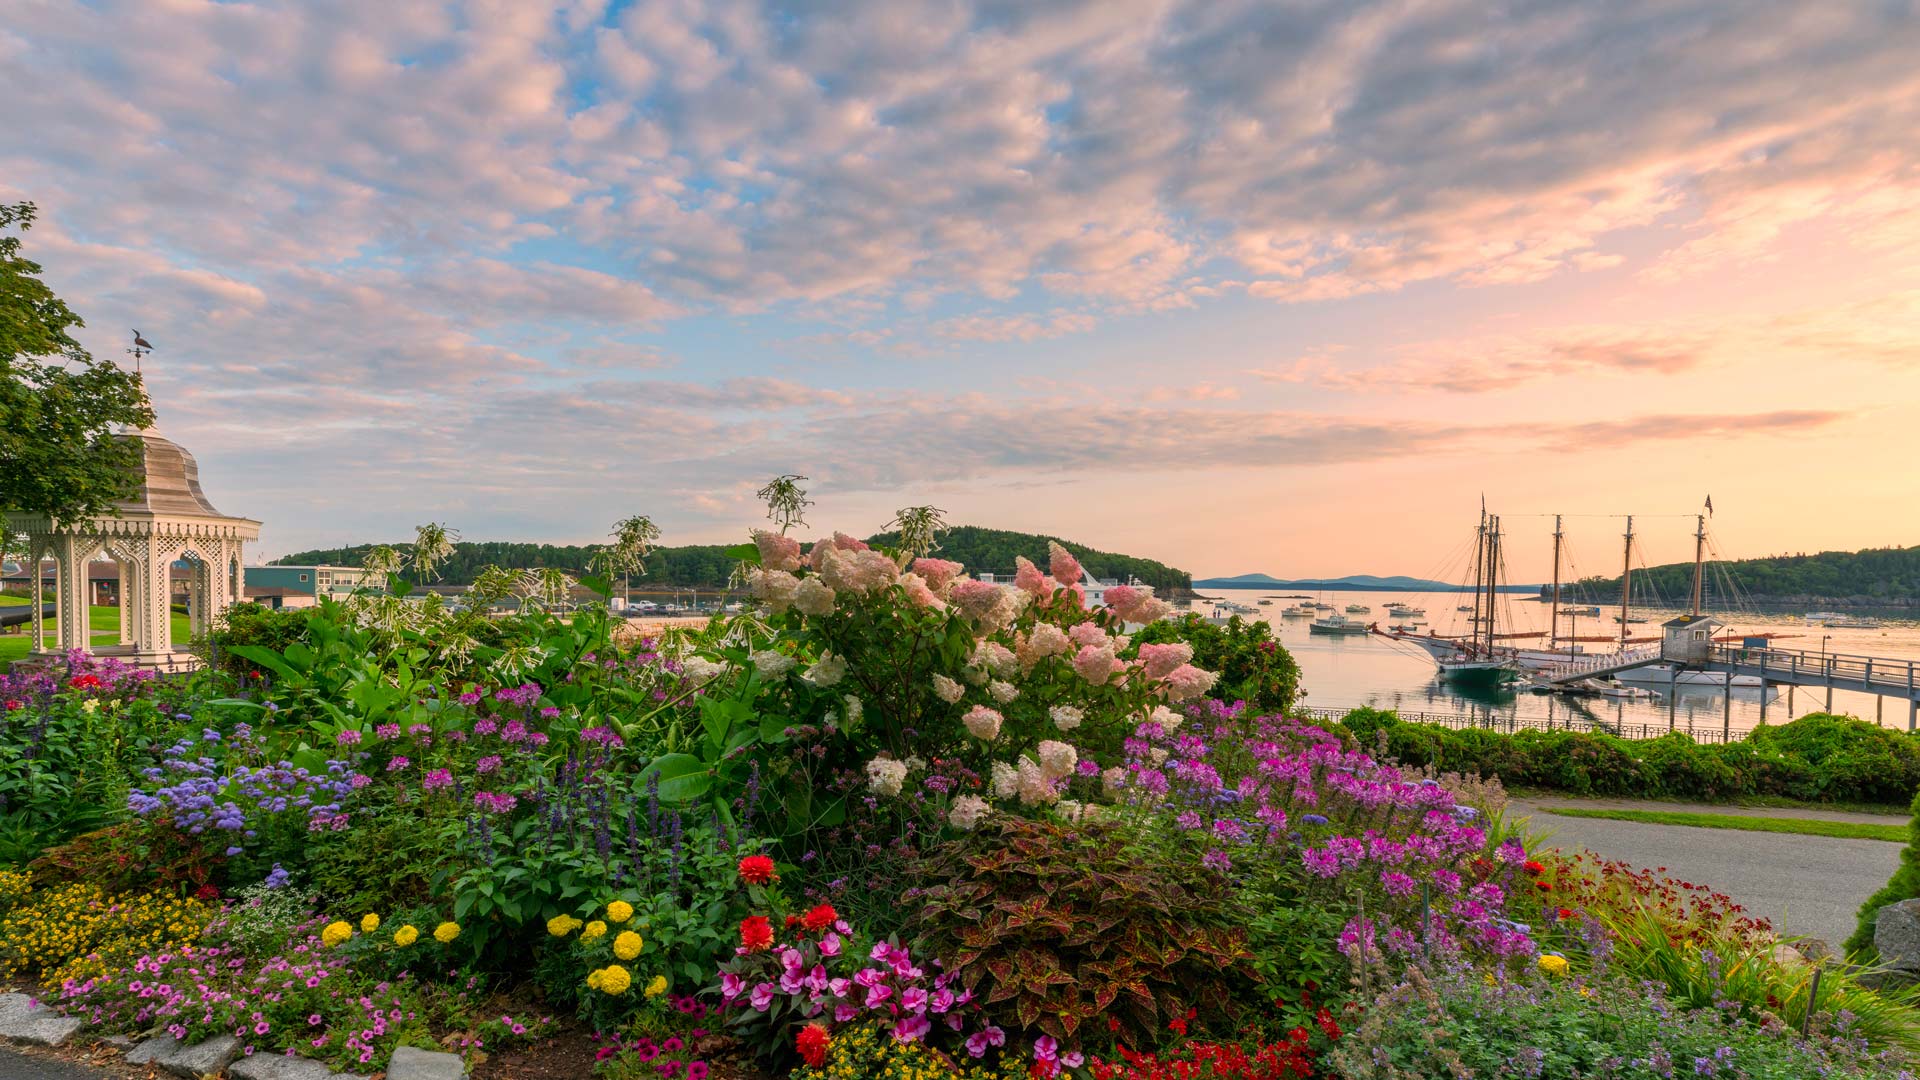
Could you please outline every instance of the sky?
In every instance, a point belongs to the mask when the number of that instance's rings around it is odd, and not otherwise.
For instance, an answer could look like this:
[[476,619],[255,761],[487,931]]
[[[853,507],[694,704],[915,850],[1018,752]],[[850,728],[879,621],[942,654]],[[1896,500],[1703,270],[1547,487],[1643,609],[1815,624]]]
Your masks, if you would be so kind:
[[144,366],[162,432],[194,451],[215,505],[266,523],[255,555],[408,536],[416,523],[442,521],[468,538],[592,543],[629,514],[652,515],[670,543],[733,542],[762,519],[752,493],[776,473],[809,476],[811,531],[876,531],[902,506],[936,504],[954,521],[1052,533],[1210,574],[1448,573],[1486,504],[1506,516],[1515,577],[1546,575],[1548,514],[1563,513],[1582,567],[1609,569],[1625,513],[1639,514],[1647,562],[1691,558],[1692,515],[1711,494],[1715,549],[1729,556],[1920,543],[1920,13],[1908,2],[1346,0],[733,2],[205,3],[192,0],[0,0],[0,198],[41,207],[25,249],[89,325],[84,343],[118,358],[135,326],[157,347]]

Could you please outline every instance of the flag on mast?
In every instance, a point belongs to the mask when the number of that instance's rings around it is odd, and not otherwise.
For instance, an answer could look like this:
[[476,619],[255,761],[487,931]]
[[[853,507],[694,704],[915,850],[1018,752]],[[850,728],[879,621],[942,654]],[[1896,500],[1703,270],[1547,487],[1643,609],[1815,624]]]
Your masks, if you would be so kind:
[[1705,508],[1708,515],[1712,517],[1713,511],[1713,507],[1710,494],[1706,497]]

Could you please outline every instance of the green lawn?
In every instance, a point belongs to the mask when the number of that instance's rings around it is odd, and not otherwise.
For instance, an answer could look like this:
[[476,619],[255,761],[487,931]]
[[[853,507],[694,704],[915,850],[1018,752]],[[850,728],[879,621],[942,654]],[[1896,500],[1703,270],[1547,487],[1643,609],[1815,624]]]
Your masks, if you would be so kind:
[[1876,824],[1818,819],[1784,818],[1680,812],[1599,809],[1545,808],[1547,813],[1563,816],[1627,821],[1693,827],[1810,835],[1840,838],[1858,838],[1903,843],[1909,840],[1909,827],[1904,824]]
[[[91,606],[89,610],[89,623],[94,645],[110,645],[118,642],[119,620],[119,608],[106,606]],[[0,630],[0,665],[23,658],[31,649],[31,624]],[[176,612],[172,618],[172,636],[175,643],[186,643],[192,638],[188,616]],[[20,606],[30,603],[28,599],[12,596],[0,596],[0,606]],[[46,627],[50,638],[54,630],[53,620],[46,620]]]

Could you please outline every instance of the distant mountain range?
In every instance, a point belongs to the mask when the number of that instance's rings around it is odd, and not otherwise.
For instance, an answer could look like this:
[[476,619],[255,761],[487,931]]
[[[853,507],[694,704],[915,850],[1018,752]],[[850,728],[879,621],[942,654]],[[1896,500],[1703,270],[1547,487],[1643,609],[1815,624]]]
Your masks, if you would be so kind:
[[[1192,582],[1194,588],[1245,589],[1367,590],[1372,591],[1452,592],[1472,591],[1470,586],[1397,575],[1392,576],[1354,575],[1331,579],[1284,580],[1262,573],[1254,573],[1227,577],[1197,579]],[[1502,585],[1499,591],[1521,593],[1538,591],[1537,585]]]

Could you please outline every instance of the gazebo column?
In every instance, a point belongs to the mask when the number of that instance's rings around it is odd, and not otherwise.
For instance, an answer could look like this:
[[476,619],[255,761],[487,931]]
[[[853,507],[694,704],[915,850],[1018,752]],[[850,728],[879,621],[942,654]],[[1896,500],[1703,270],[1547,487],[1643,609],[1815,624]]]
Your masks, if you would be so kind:
[[28,548],[32,579],[32,593],[31,648],[34,653],[45,652],[45,621],[43,617],[45,590],[42,564],[49,553],[49,547],[41,536],[35,534],[29,536]]
[[142,653],[163,655],[172,653],[170,596],[171,588],[171,566],[176,550],[163,536],[151,537],[144,562],[144,578],[141,605],[146,617],[145,636],[142,645]]
[[131,598],[134,575],[136,571],[124,554],[109,552],[114,555],[118,570],[117,583],[117,604],[119,612],[119,643],[124,646],[135,642],[135,628],[133,624],[136,607]]
[[62,651],[75,649],[90,651],[91,641],[89,617],[88,566],[93,544],[69,533],[57,538],[55,552],[58,560],[57,585],[57,644]]

